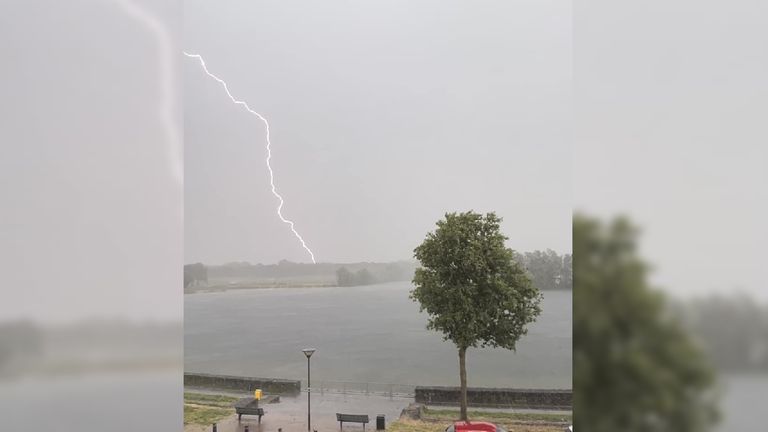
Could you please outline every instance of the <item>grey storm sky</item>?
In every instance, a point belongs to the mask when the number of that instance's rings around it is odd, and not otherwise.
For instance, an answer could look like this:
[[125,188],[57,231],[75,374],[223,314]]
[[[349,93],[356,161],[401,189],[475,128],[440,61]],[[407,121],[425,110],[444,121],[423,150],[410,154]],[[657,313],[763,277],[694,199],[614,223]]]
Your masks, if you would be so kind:
[[[521,251],[550,248],[562,253],[571,249],[571,3],[560,1],[493,1],[477,3],[450,1],[291,2],[289,1],[185,1],[183,50],[203,55],[211,72],[227,81],[233,94],[270,120],[276,186],[285,199],[284,215],[292,220],[320,262],[411,259],[413,249],[446,211],[496,211],[503,219],[510,247]],[[185,106],[185,262],[219,263],[242,260],[270,263],[283,259],[308,263],[309,257],[276,214],[277,201],[269,191],[263,124],[227,99],[220,85],[204,75],[196,59],[182,59]]]
[[[114,0],[41,0],[0,3],[0,53],[2,64],[0,84],[0,202],[0,261],[2,265],[4,297],[0,304],[0,321],[20,319],[57,323],[97,318],[180,320],[183,315],[181,268],[183,261],[183,188],[171,175],[168,144],[160,118],[161,79],[158,72],[161,62],[174,63],[176,58],[161,57],[157,37],[146,24],[131,17]],[[136,1],[166,25],[171,49],[178,52],[180,1]],[[181,105],[169,107],[171,114],[180,114]],[[181,115],[176,115],[175,126],[180,129]]]
[[580,2],[574,12],[574,63],[575,137],[573,166],[574,208],[603,217],[626,214],[642,229],[642,253],[654,264],[653,278],[658,285],[683,296],[742,291],[767,299],[765,247],[768,242],[768,169],[768,129],[766,123],[768,84],[768,31],[765,26],[766,2],[749,0],[725,3],[692,1],[666,2],[657,1],[626,3],[603,0]]
[[[446,210],[498,211],[513,248],[570,251],[571,206],[603,216],[626,213],[643,228],[643,251],[656,266],[655,280],[675,293],[692,294],[715,290],[765,293],[764,247],[768,239],[766,195],[768,60],[764,1],[737,2],[577,2],[575,11],[564,1],[482,2],[429,1],[315,2],[185,1],[183,24],[180,1],[138,1],[165,22],[179,57],[159,59],[157,38],[110,0],[41,1],[0,3],[0,56],[3,60],[0,106],[0,260],[10,301],[0,302],[0,320],[23,318],[55,322],[86,318],[181,319],[181,262],[247,260],[254,262],[308,261],[297,241],[275,215],[276,202],[268,190],[262,125],[228,101],[223,93],[181,49],[204,54],[212,70],[230,82],[233,92],[267,116],[273,125],[275,180],[286,200],[285,215],[294,220],[320,261],[404,259]],[[186,103],[175,106],[179,128],[185,114],[186,188],[171,177],[168,149],[159,116],[159,61],[173,62]],[[576,144],[571,149],[571,110],[575,101]]]

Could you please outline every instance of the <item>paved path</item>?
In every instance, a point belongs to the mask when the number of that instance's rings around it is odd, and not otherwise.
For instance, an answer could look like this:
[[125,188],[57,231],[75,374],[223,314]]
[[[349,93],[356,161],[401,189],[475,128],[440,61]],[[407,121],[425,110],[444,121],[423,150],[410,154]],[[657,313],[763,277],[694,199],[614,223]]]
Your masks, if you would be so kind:
[[[370,395],[345,395],[327,393],[323,396],[312,394],[311,403],[312,429],[322,432],[331,432],[338,431],[339,425],[334,414],[338,412],[353,414],[368,414],[371,422],[365,427],[366,431],[375,432],[377,415],[385,415],[387,423],[397,420],[403,408],[412,402],[412,398],[390,398],[386,396]],[[282,428],[283,432],[307,432],[307,403],[306,392],[297,397],[280,396],[280,403],[262,405],[265,413],[260,426],[256,417],[244,416],[239,425],[236,414],[220,421],[217,426],[217,432],[244,432],[244,426],[248,425],[249,432],[277,432],[278,428]],[[185,426],[185,432],[198,432],[211,431],[211,425],[206,426]],[[344,423],[344,431],[355,432],[363,432],[362,424],[350,424]],[[239,392],[231,395],[243,397],[248,396]],[[199,391],[196,389],[186,389],[190,391]]]
[[[366,426],[365,431],[375,432],[377,415],[383,414],[388,424],[398,419],[402,410],[414,401],[412,397],[390,397],[381,395],[349,394],[326,393],[322,395],[313,393],[311,403],[312,429],[321,432],[334,432],[340,430],[335,416],[337,412],[352,414],[367,414],[371,422]],[[296,397],[280,396],[280,402],[262,405],[266,413],[260,426],[256,417],[246,416],[238,423],[237,416],[233,415],[220,421],[217,426],[217,432],[244,432],[244,426],[248,426],[249,432],[277,432],[279,427],[285,432],[307,432],[307,394],[303,393]],[[529,413],[546,413],[571,414],[571,411],[551,410],[508,409],[477,408],[471,406],[469,410]],[[214,390],[188,387],[184,390],[199,393],[218,394],[239,397],[246,397],[251,395],[244,392]],[[211,425],[205,426],[186,426],[184,432],[211,432]],[[359,424],[344,424],[344,432],[363,432],[363,427]],[[434,409],[451,409],[458,410],[458,406],[429,406]]]

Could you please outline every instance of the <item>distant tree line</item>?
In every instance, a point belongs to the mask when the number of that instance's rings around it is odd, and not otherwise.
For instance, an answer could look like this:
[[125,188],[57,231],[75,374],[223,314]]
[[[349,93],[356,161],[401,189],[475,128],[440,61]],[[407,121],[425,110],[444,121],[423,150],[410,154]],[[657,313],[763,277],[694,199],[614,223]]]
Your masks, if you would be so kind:
[[574,430],[596,432],[642,432],[653,431],[676,432],[704,432],[713,430],[718,414],[714,373],[706,356],[676,314],[670,313],[668,300],[662,293],[654,289],[649,277],[649,265],[639,253],[639,231],[627,218],[621,218],[605,221],[585,215],[575,215],[573,223],[573,252],[577,255],[573,304],[573,388],[577,390],[573,394]]
[[208,282],[208,269],[204,264],[200,263],[184,265],[184,270],[183,274],[184,282],[184,287],[192,286]]
[[[401,261],[386,263],[360,262],[356,263],[320,263],[316,264],[291,262],[286,260],[282,260],[276,264],[253,264],[246,262],[234,262],[221,265],[207,266],[200,263],[184,265],[184,287],[208,282],[210,278],[214,280],[228,279],[249,280],[304,277],[309,278],[336,279],[338,286],[355,286],[400,281],[412,281],[417,265],[415,261]],[[541,290],[572,289],[573,284],[572,269],[572,258],[570,254],[561,255],[549,250],[518,253],[514,256],[527,271],[535,287]]]
[[366,268],[361,269],[354,272],[349,271],[346,267],[341,267],[336,272],[338,286],[344,287],[349,286],[357,286],[368,285],[376,283],[376,280],[368,269]]
[[386,263],[361,262],[357,263],[320,263],[316,264],[304,263],[295,263],[286,260],[282,260],[276,264],[253,264],[246,262],[236,262],[215,266],[207,266],[207,277],[218,279],[257,280],[262,279],[293,278],[300,277],[304,278],[335,279],[340,286],[363,285],[396,281],[408,281],[412,279],[416,263],[411,261],[402,261]]
[[561,289],[572,290],[573,286],[572,261],[572,255],[568,254],[560,255],[550,249],[543,251],[538,250],[530,252],[520,253],[516,253],[516,258],[527,270],[532,280],[534,286],[541,290],[554,290]]
[[378,265],[367,267],[363,267],[356,270],[351,270],[344,266],[337,269],[336,274],[338,286],[359,286],[398,281],[410,281],[413,277],[415,269],[415,263],[409,262],[396,262],[394,263],[388,263],[384,266]]
[[35,325],[30,322],[23,321],[13,322],[4,322],[0,323],[0,374],[5,365],[16,358],[22,361],[39,355],[42,351],[43,339],[41,332]]
[[708,355],[713,364],[719,369],[725,371],[768,371],[768,305],[745,295],[719,295],[678,302],[677,309],[684,322]]

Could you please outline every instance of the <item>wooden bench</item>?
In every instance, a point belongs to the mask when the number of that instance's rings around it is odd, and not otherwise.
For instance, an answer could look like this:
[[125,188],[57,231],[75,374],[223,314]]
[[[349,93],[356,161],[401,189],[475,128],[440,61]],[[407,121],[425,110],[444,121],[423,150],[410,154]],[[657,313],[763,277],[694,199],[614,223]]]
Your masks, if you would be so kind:
[[261,418],[265,413],[263,409],[258,406],[259,401],[253,398],[243,398],[234,403],[235,410],[238,415],[238,421],[242,420],[241,419],[242,415],[258,415],[258,421],[260,424]]
[[361,423],[363,424],[363,428],[365,431],[365,426],[369,421],[369,415],[349,414],[336,413],[337,420],[340,424],[340,431],[343,427],[343,422]]

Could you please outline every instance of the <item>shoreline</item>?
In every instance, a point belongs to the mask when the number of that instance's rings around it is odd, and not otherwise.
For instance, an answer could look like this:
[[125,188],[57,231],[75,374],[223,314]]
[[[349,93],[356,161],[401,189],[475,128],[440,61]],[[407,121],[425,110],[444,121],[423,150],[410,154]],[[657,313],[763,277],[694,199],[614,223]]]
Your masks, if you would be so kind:
[[[364,285],[343,286],[331,283],[309,283],[305,284],[295,283],[282,283],[246,285],[217,285],[204,287],[184,288],[184,295],[191,294],[214,293],[221,293],[229,291],[252,290],[279,289],[304,289],[327,288],[359,288],[370,287],[380,285],[386,285],[391,283],[408,282],[411,281],[389,281],[379,283]],[[557,289],[553,290],[539,290],[542,292],[572,292],[572,290],[566,289]]]
[[185,288],[184,293],[185,295],[189,294],[210,293],[219,293],[228,291],[245,290],[274,289],[289,289],[312,288],[328,288],[339,287],[335,284],[328,284],[319,283],[315,284],[308,284],[304,285],[296,284],[277,284],[259,285],[235,286],[219,285],[207,287],[198,287],[191,289]]

